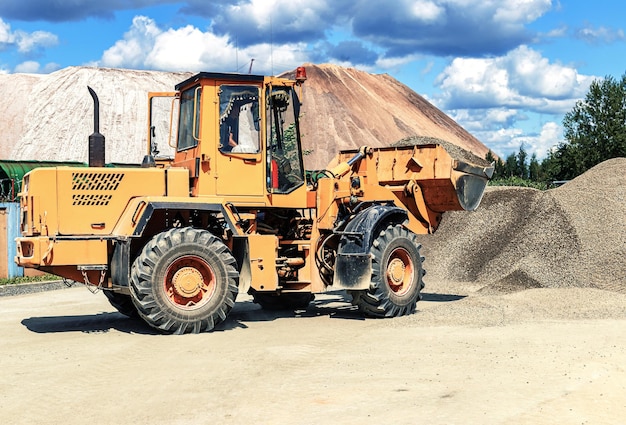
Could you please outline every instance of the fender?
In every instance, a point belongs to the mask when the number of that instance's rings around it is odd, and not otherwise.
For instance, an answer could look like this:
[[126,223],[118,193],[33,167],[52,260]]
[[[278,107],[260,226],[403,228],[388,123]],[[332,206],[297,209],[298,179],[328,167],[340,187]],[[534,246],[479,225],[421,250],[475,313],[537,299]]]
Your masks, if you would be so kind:
[[[175,211],[179,210],[198,211],[206,211],[210,212],[221,213],[225,219],[227,224],[231,229],[235,229],[235,225],[227,211],[222,204],[216,203],[208,203],[177,201],[178,202],[156,201],[143,202],[143,206],[140,202],[136,208],[132,218],[133,223],[131,224],[132,233],[128,235],[118,235],[113,238],[112,247],[112,253],[110,261],[111,273],[111,280],[114,287],[127,287],[130,280],[130,271],[132,263],[131,252],[131,240],[136,240],[144,236],[144,232],[154,213],[159,210],[168,210]],[[245,269],[245,262],[246,242],[245,238],[237,238],[235,237],[233,241],[233,253],[238,263],[239,269]],[[249,276],[248,279],[243,279],[244,283],[249,285]],[[145,207],[140,210],[139,206]]]
[[364,290],[369,288],[372,272],[371,257],[369,251],[378,231],[384,226],[391,224],[399,224],[408,220],[408,214],[406,210],[393,206],[376,205],[359,212],[347,225],[344,231],[336,233],[341,235],[336,257],[333,284],[333,288],[353,290]]

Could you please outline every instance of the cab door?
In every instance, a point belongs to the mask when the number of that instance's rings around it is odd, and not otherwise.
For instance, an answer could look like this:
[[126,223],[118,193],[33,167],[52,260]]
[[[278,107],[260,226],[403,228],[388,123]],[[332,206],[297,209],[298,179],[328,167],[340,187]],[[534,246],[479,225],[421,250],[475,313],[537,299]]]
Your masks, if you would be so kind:
[[217,195],[225,196],[262,197],[264,193],[264,167],[262,151],[264,137],[263,136],[261,90],[258,85],[236,84],[223,84],[218,87],[217,94],[218,109],[217,126],[216,172],[215,176],[216,182]]

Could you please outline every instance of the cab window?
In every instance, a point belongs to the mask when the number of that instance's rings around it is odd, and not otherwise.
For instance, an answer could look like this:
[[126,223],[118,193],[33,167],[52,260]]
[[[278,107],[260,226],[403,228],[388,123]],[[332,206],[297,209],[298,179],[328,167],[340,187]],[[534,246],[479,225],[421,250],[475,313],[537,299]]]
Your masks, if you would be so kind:
[[258,153],[260,145],[259,91],[259,87],[239,85],[221,85],[219,92],[220,114],[220,141],[219,150],[224,153]]
[[299,101],[294,91],[289,87],[274,86],[268,89],[267,127],[268,141],[268,189],[274,193],[289,193],[304,184],[304,170],[302,161],[298,120],[299,110]]
[[201,92],[198,85],[182,92],[180,98],[180,107],[178,131],[177,151],[181,151],[198,146],[200,110]]

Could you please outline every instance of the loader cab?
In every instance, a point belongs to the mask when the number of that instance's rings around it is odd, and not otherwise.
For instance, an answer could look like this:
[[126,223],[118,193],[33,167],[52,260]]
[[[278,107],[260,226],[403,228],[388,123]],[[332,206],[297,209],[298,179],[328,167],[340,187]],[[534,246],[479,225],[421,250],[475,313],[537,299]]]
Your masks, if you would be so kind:
[[184,167],[190,170],[191,196],[215,196],[240,198],[242,203],[273,205],[277,201],[283,207],[287,196],[291,199],[288,203],[300,206],[306,194],[298,118],[300,103],[294,88],[294,81],[270,77],[242,74],[200,73],[177,86],[179,102],[179,117],[173,166]]

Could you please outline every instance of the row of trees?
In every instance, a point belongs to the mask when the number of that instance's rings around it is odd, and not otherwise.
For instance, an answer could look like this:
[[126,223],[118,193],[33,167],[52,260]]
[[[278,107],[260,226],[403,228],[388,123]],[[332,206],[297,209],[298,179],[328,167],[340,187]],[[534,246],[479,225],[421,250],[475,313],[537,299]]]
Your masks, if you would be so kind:
[[572,110],[566,114],[563,121],[564,131],[564,140],[548,153],[547,157],[539,162],[534,154],[529,157],[522,143],[517,154],[511,154],[504,160],[496,159],[490,151],[485,159],[495,162],[494,182],[503,184],[526,182],[534,186],[545,186],[555,181],[570,180],[603,161],[618,157],[626,157],[626,73],[618,80],[610,76],[593,82],[584,100],[578,101]]

